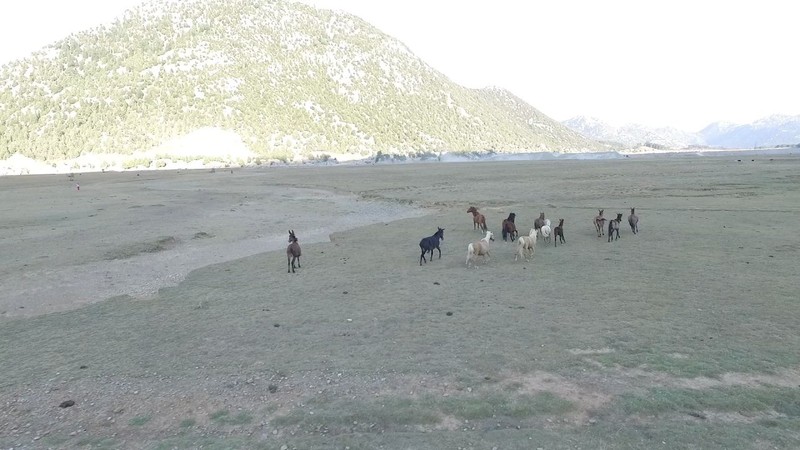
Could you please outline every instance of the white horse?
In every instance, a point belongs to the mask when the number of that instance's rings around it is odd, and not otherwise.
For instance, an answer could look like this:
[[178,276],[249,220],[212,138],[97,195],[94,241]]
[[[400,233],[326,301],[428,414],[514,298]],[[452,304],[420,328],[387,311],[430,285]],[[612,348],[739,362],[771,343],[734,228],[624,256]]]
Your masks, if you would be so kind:
[[518,258],[522,258],[526,261],[533,257],[537,240],[538,235],[536,229],[532,228],[530,232],[529,236],[520,236],[517,241],[517,250],[515,256],[515,262]]
[[549,219],[545,219],[544,223],[540,229],[539,230],[544,241],[549,243],[551,239],[552,228],[551,227],[551,223]]
[[479,256],[484,256],[488,262],[489,256],[489,241],[494,241],[493,237],[493,233],[490,231],[486,231],[486,236],[479,241],[474,242],[469,244],[467,250],[466,264],[469,268],[471,260],[472,261]]

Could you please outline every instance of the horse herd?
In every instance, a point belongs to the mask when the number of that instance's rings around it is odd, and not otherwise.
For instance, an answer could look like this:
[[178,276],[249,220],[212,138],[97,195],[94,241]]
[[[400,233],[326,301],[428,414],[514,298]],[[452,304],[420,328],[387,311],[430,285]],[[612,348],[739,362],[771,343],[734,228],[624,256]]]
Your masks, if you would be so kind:
[[[529,235],[520,236],[515,223],[516,214],[512,212],[501,224],[501,236],[504,241],[518,242],[515,253],[515,261],[522,259],[527,261],[532,258],[539,238],[548,243],[552,240],[555,247],[566,242],[564,231],[564,218],[559,219],[557,226],[551,228],[551,221],[545,218],[543,211],[534,222],[534,227],[530,229]],[[473,229],[485,233],[483,238],[467,245],[466,267],[474,266],[479,257],[488,260],[490,253],[490,242],[494,241],[494,234],[488,230],[485,216],[474,206],[470,206],[466,212],[472,214],[473,222]],[[430,259],[433,260],[433,251],[438,250],[441,259],[440,241],[444,239],[444,228],[437,227],[437,231],[434,235],[421,239],[420,244],[421,254],[419,264],[427,263],[426,254],[430,253]],[[609,221],[608,228],[608,243],[619,238],[619,226],[623,219],[622,213],[617,213],[617,217]],[[599,237],[605,234],[605,226],[606,218],[602,216],[605,211],[601,209],[594,219],[594,224]],[[628,222],[634,235],[638,233],[638,217],[635,213],[635,208],[631,208],[631,212],[628,218]]]
[[[550,220],[545,218],[543,211],[534,222],[534,227],[530,229],[529,235],[519,235],[515,222],[516,214],[512,212],[501,224],[501,236],[504,241],[518,242],[515,253],[515,261],[522,259],[527,261],[532,258],[539,238],[548,243],[552,240],[556,248],[560,244],[565,244],[564,227],[564,218],[559,219],[558,225],[552,228]],[[470,206],[466,212],[472,214],[473,224],[473,230],[485,233],[483,238],[467,245],[466,267],[474,266],[476,261],[480,257],[488,261],[490,254],[490,242],[494,241],[494,234],[488,230],[485,217],[475,206]],[[420,267],[429,260],[433,260],[434,250],[438,251],[439,260],[441,257],[440,242],[444,240],[444,228],[437,227],[437,231],[432,235],[424,238],[418,243],[421,250],[419,261]],[[289,244],[286,249],[287,261],[287,272],[294,273],[295,267],[300,268],[301,249],[294,231],[289,230]],[[619,226],[623,219],[623,213],[617,213],[616,218],[609,220],[607,229],[608,243],[619,238]],[[593,221],[598,237],[602,237],[606,233],[605,224],[604,209],[600,209]],[[638,234],[638,225],[639,219],[635,212],[635,208],[631,208],[628,223],[633,233]]]

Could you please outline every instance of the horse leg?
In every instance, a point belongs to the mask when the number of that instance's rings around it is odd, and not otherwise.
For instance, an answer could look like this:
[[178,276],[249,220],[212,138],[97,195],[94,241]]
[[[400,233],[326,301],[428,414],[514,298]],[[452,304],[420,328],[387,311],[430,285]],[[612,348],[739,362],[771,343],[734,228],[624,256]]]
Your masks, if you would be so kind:
[[297,268],[301,268],[300,263],[300,256],[297,256],[296,258],[297,264]]
[[419,261],[419,265],[422,266],[424,260],[426,264],[427,262],[427,260],[425,258],[426,249],[425,251],[424,247],[421,252],[420,260]]
[[287,273],[291,273],[291,256],[287,255]]
[[[436,249],[438,252],[439,259],[441,259],[441,250],[439,246],[437,246]],[[433,259],[433,250],[431,250],[431,259]]]

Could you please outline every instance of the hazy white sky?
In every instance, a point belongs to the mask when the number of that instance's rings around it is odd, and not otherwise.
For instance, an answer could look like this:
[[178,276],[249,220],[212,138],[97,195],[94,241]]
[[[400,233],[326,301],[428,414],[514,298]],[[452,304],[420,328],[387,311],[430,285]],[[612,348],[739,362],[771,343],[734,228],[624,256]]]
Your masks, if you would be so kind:
[[[772,114],[800,114],[800,58],[798,54],[796,29],[800,3],[784,0],[649,0],[492,0],[304,0],[319,7],[344,10],[357,15],[406,44],[418,56],[456,82],[470,87],[499,86],[510,90],[554,119],[563,120],[576,115],[592,115],[616,125],[628,123],[676,127],[695,132],[712,121],[750,122]],[[27,0],[4,4],[0,16],[0,64],[21,57],[68,35],[112,19],[143,0]]]

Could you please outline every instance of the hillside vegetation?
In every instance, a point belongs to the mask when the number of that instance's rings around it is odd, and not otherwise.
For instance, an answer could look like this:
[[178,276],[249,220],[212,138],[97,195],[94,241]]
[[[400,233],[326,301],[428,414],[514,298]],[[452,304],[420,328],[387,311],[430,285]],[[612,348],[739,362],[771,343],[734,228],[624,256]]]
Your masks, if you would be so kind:
[[[0,161],[17,153],[43,162],[61,161],[83,155],[108,153],[129,155],[150,150],[197,130],[210,128],[237,135],[252,155],[286,161],[312,157],[320,152],[369,156],[381,152],[391,154],[415,154],[444,151],[560,151],[589,150],[594,144],[502,89],[473,90],[459,86],[412,54],[403,44],[352,15],[280,0],[243,0],[171,1],[161,0],[142,4],[114,23],[72,35],[25,58],[0,67]],[[183,149],[181,158],[191,159],[191,150]]]

